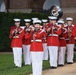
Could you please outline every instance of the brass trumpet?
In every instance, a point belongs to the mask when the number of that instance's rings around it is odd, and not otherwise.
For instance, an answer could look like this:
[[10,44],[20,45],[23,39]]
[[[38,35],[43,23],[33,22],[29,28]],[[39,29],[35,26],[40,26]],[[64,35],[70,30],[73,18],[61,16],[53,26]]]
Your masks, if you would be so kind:
[[15,29],[14,29],[12,33],[12,37],[14,37],[19,36],[19,35],[22,30],[18,28],[17,28]]
[[68,27],[68,34],[69,42],[71,42],[71,38],[72,34],[71,31],[71,27]]

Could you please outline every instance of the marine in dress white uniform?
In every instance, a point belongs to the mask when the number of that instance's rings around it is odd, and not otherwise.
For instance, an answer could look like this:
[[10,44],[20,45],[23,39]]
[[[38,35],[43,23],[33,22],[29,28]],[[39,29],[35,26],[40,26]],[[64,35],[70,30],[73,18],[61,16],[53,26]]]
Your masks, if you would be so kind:
[[20,27],[20,19],[14,19],[15,23],[15,27],[12,27],[10,31],[10,37],[12,41],[11,40],[11,45],[13,52],[14,58],[14,62],[15,66],[20,67],[22,66],[22,40],[24,33],[23,29],[21,28]]
[[57,22],[60,27],[61,25],[61,34],[59,36],[59,48],[58,61],[58,66],[64,66],[65,61],[65,57],[66,47],[66,40],[65,40],[67,37],[67,30],[64,26],[64,21],[62,20],[60,20]]
[[[45,31],[45,33],[42,41],[43,43],[43,47],[44,51],[43,56],[43,60],[48,60],[48,55],[47,42],[47,37],[46,39],[47,35]],[[45,28],[48,22],[48,20],[46,19],[42,19],[43,26],[42,29],[44,29],[46,32],[46,29]]]
[[[43,50],[42,39],[44,34],[44,30],[40,30],[40,26],[41,22],[40,20],[37,20],[33,22],[35,29],[32,33],[31,35],[30,33],[31,43],[30,49],[32,62],[32,67],[33,75],[42,75],[42,70],[43,56]],[[31,37],[32,37],[32,38],[31,39]]]
[[68,34],[67,38],[66,43],[67,41],[67,62],[68,64],[72,64],[73,63],[74,53],[74,46],[75,42],[74,37],[72,34],[72,32],[74,25],[72,24],[73,18],[69,17],[66,18],[67,22],[66,26],[67,30],[67,36]]
[[[28,33],[29,36],[30,32],[30,24],[31,20],[29,19],[24,19],[25,23],[24,34],[25,32],[23,39],[23,47],[24,59],[24,64],[27,65],[31,65],[31,61],[30,50],[31,39],[29,38],[28,40],[26,34]],[[26,37],[25,38],[25,36],[26,36]]]
[[51,16],[49,16],[49,19],[52,21],[46,25],[48,26],[46,26],[48,35],[47,40],[47,45],[49,50],[50,62],[50,66],[52,69],[56,69],[57,67],[58,52],[59,42],[58,36],[61,34],[61,29],[56,23],[57,17]]

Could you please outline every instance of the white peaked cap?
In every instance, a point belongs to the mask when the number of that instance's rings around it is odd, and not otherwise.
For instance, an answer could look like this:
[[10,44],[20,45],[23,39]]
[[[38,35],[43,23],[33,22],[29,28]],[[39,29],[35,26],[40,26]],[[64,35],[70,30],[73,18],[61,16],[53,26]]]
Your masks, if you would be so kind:
[[49,20],[45,19],[42,19],[42,22],[47,22]]
[[64,21],[64,19],[62,18],[58,19]]
[[38,18],[32,18],[33,22],[35,20],[38,20]]
[[56,21],[57,17],[55,16],[48,16],[48,18],[52,20],[55,19]]
[[66,20],[69,21],[73,21],[73,18],[69,17],[67,17]]
[[30,22],[32,20],[28,19],[24,19],[25,22]]
[[41,20],[35,20],[34,19],[33,24],[37,23],[41,23]]
[[15,18],[14,21],[21,21],[21,19],[19,19]]
[[62,20],[60,20],[56,23],[64,24],[64,21]]

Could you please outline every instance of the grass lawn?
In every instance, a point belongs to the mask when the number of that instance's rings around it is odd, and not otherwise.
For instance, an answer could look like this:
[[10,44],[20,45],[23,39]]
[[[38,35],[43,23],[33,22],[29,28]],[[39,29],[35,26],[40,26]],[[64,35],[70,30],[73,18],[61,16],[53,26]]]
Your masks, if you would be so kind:
[[[0,75],[29,75],[27,74],[32,73],[32,67],[30,66],[26,66],[23,64],[24,65],[20,68],[16,68],[14,65],[13,60],[13,55],[11,54],[0,54]],[[44,61],[43,64],[43,70],[46,69],[50,68],[49,63],[49,61]],[[76,59],[76,55],[75,54],[74,61],[75,59],[76,61],[75,57]]]
[[[27,74],[32,73],[32,67],[30,66],[26,66],[23,64],[24,65],[20,68],[16,68],[14,65],[13,60],[13,55],[11,54],[0,54],[0,75],[29,75]],[[43,68],[44,69],[50,68],[49,67],[49,62],[48,61],[44,61]],[[23,62],[24,62],[24,61],[23,60]]]

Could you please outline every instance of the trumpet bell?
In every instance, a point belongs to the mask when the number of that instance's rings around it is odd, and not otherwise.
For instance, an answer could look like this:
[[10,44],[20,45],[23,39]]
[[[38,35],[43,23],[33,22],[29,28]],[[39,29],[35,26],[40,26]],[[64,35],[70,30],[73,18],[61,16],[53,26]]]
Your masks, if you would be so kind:
[[58,6],[54,5],[50,8],[50,15],[55,16],[59,19],[60,18],[62,17],[63,13],[62,9]]

